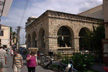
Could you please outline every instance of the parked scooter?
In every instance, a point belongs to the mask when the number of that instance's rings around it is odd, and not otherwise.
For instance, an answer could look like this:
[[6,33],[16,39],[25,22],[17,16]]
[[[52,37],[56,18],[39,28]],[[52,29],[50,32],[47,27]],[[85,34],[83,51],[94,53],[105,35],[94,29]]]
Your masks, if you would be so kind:
[[60,72],[60,70],[63,72],[77,72],[77,71],[73,66],[73,64],[72,59],[69,64],[65,64],[61,63],[60,64],[58,67],[58,71]]
[[44,64],[44,68],[48,68],[52,63],[54,59],[52,58],[45,57],[48,59],[44,62],[43,66]]
[[72,59],[66,68],[66,72],[77,72],[77,71],[73,66],[73,62]]
[[66,72],[66,69],[67,65],[63,63],[60,62],[58,66],[58,72]]

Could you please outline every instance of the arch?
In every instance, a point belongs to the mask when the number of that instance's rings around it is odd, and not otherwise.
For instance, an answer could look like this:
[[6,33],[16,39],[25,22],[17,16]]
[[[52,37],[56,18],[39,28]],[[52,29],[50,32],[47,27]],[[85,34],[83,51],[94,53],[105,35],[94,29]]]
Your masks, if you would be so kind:
[[28,48],[31,47],[31,37],[29,33],[27,39],[27,44],[28,46],[27,45]]
[[54,30],[53,34],[54,32],[54,35],[57,35],[59,29],[63,26],[67,27],[71,32],[74,36],[74,33],[73,26],[72,26],[67,23],[68,24],[64,23],[61,23],[63,24],[59,24],[54,28],[53,32]]
[[58,47],[73,47],[74,45],[74,36],[73,31],[70,27],[66,26],[61,26],[58,31],[57,34],[58,38],[57,39]]
[[37,47],[37,42],[36,37],[36,33],[35,30],[32,34],[32,47]]
[[84,45],[85,34],[86,36],[88,32],[89,34],[90,30],[88,28],[84,27],[80,29],[79,36],[80,37],[79,40],[79,50],[83,50],[87,49],[86,46],[87,45]]
[[40,48],[45,48],[45,31],[42,27],[39,31],[39,42]]

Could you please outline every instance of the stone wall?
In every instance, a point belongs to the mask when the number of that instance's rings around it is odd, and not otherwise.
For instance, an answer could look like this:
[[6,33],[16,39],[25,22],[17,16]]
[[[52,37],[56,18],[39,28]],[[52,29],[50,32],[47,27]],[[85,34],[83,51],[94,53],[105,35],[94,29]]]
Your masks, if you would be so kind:
[[[76,15],[65,13],[62,12],[50,11],[49,10],[44,13],[32,23],[26,27],[27,37],[30,33],[31,39],[32,42],[32,33],[35,32],[36,32],[37,46],[42,53],[47,54],[48,54],[49,51],[55,52],[59,49],[63,49],[61,48],[59,48],[57,44],[57,36],[58,38],[57,34],[59,29],[63,26],[67,27],[70,31],[72,36],[72,47],[66,49],[68,49],[67,52],[70,48],[71,49],[75,51],[79,51],[79,33],[82,28],[86,28],[90,30],[91,32],[94,24],[94,26],[97,26],[103,22],[103,20],[93,18],[87,17]],[[45,44],[45,48],[40,48],[42,47],[40,41],[41,34],[40,34],[42,31],[41,32],[42,28],[45,32],[45,35],[44,40]],[[29,43],[28,41],[27,43]]]

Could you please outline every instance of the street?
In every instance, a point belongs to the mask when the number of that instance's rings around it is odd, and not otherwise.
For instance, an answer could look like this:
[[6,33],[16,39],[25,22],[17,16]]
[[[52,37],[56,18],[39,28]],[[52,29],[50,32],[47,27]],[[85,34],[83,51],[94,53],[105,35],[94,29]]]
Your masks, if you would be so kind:
[[[7,63],[3,71],[4,72],[13,72],[12,65],[12,57],[10,55],[7,60]],[[38,65],[36,68],[36,72],[55,72],[50,70],[45,69]],[[27,69],[26,65],[26,61],[24,59],[24,66],[21,70],[21,72],[28,72]]]
[[[12,65],[12,57],[10,55],[7,59],[7,63],[3,71],[4,72],[13,72]],[[101,72],[105,72],[103,69],[103,65],[101,64],[95,64],[93,67],[94,70]],[[47,69],[44,69],[44,68],[38,65],[36,68],[36,71],[34,72],[55,72]],[[24,59],[24,66],[21,70],[21,72],[28,72],[27,69],[26,65],[26,61]]]

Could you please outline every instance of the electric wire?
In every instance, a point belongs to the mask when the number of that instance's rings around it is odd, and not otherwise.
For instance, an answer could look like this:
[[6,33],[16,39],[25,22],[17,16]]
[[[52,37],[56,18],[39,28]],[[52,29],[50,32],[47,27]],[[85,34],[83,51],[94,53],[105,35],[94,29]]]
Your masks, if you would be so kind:
[[21,20],[20,21],[19,25],[20,27],[22,23],[26,12],[26,8],[27,10],[29,0],[26,0],[26,2],[24,10],[22,14]]

